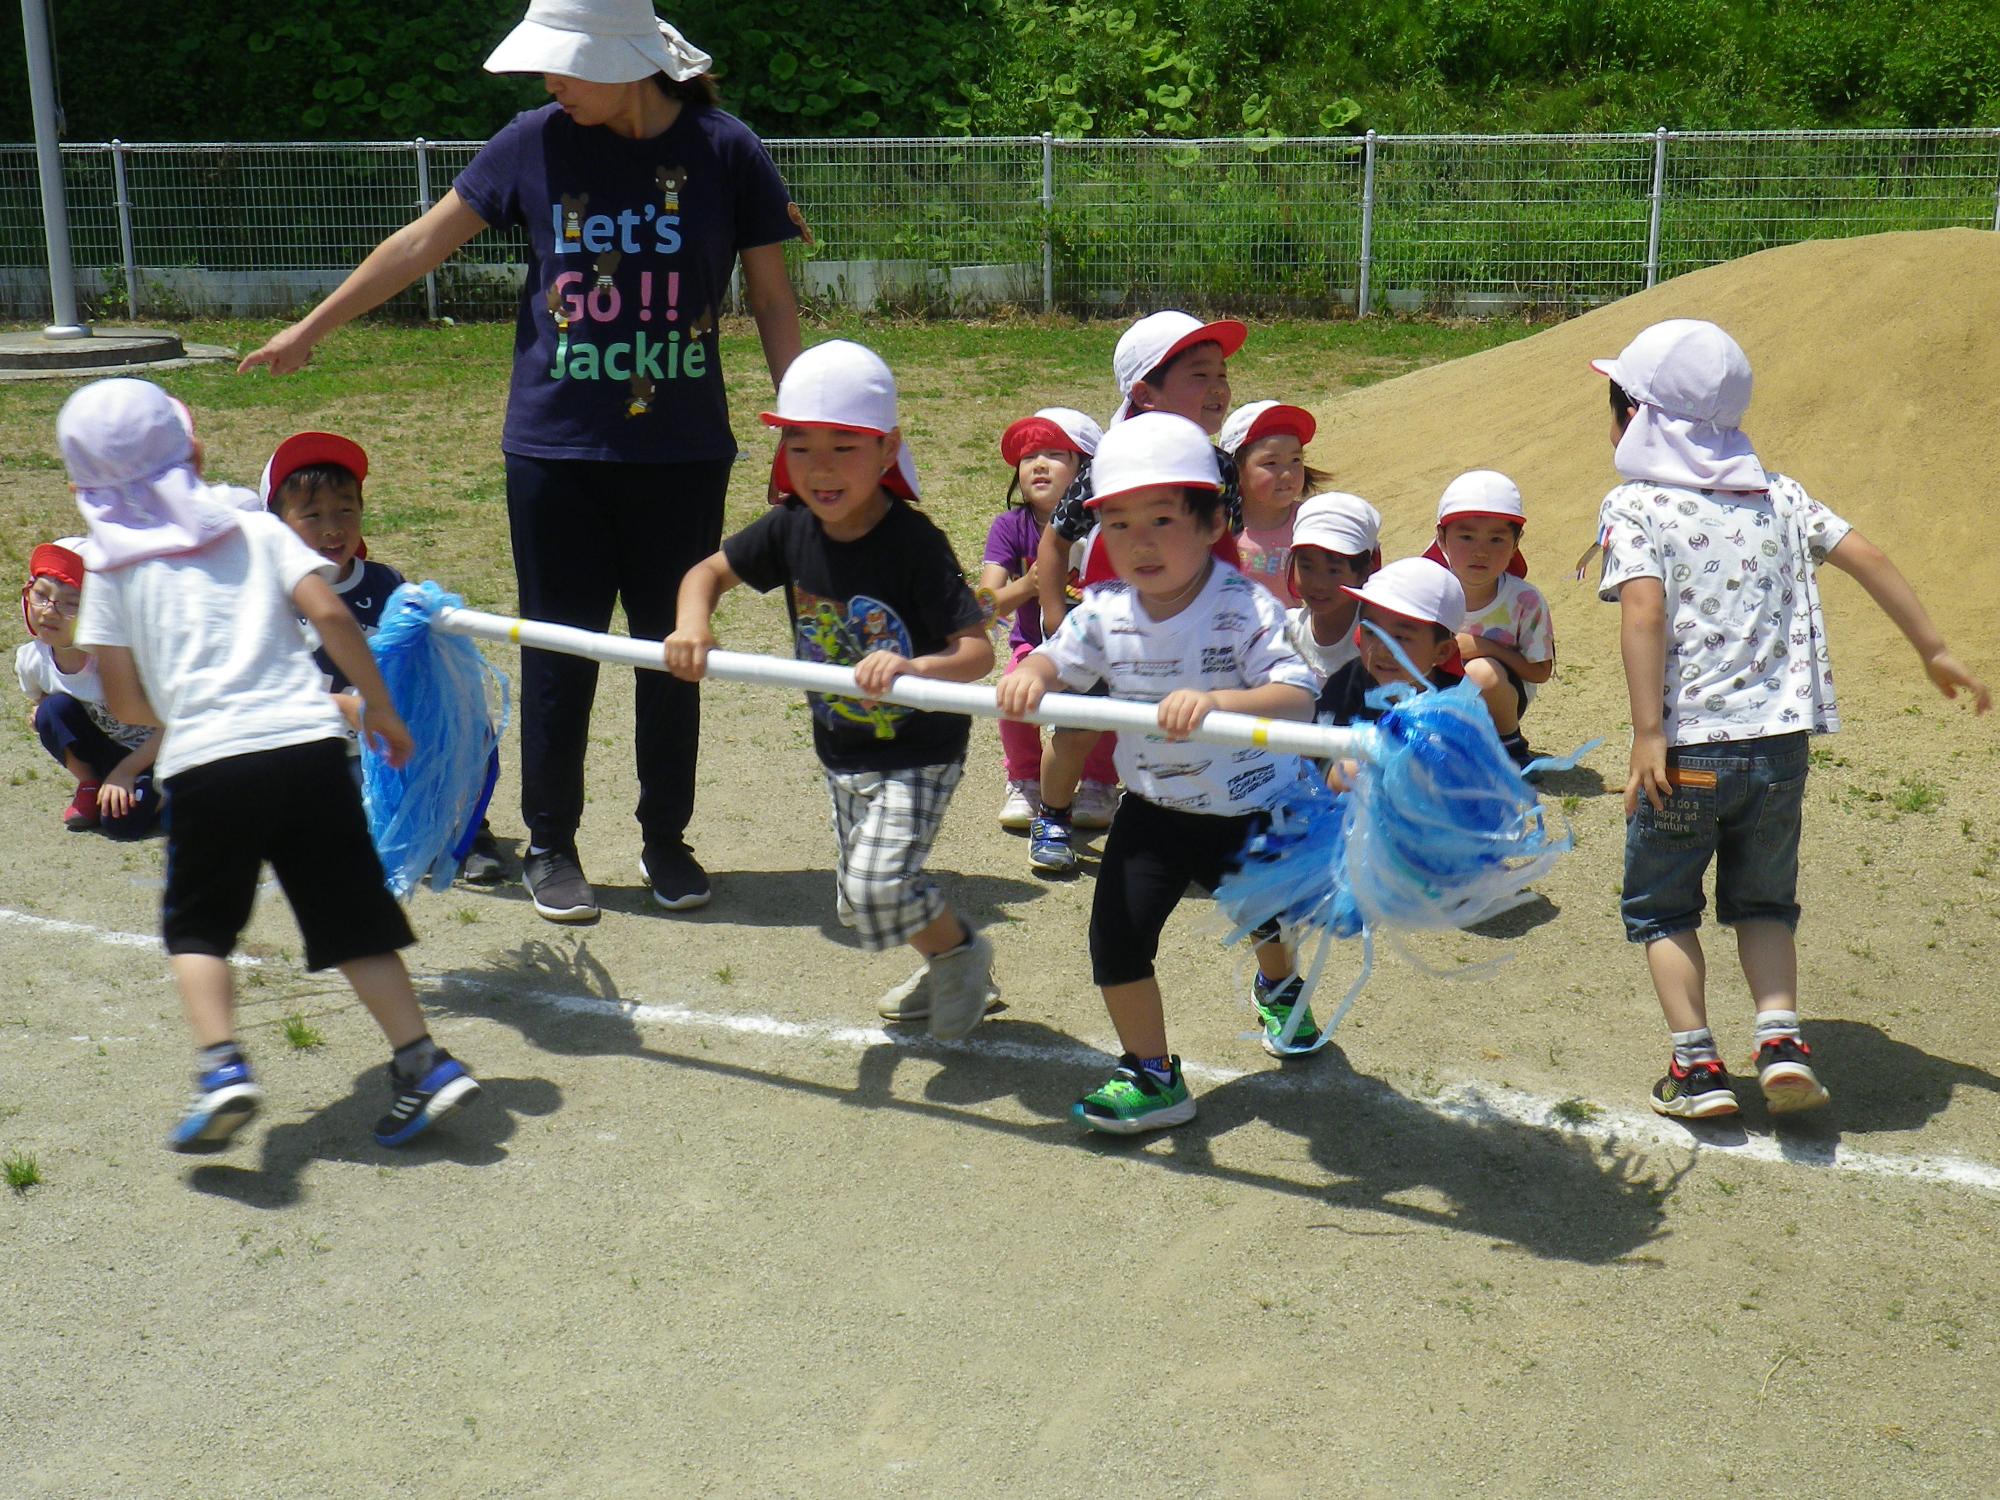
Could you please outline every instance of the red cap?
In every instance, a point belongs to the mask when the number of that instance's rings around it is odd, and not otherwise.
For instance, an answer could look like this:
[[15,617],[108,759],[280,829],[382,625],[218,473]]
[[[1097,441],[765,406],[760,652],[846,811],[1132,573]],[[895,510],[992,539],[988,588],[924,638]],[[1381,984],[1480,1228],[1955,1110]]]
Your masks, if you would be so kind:
[[365,480],[369,468],[365,451],[352,440],[327,432],[300,432],[282,441],[266,466],[259,487],[259,496],[267,509],[271,507],[273,497],[293,474],[304,468],[324,464],[340,466],[353,472],[358,482]]
[[1036,415],[1014,422],[1002,436],[1000,450],[1003,460],[1010,465],[1018,465],[1027,455],[1045,450],[1065,450],[1081,455],[1085,452],[1080,443],[1052,419]]
[[36,547],[30,555],[30,581],[43,577],[49,577],[80,590],[83,586],[85,569],[81,556],[71,549],[56,543],[44,543]]

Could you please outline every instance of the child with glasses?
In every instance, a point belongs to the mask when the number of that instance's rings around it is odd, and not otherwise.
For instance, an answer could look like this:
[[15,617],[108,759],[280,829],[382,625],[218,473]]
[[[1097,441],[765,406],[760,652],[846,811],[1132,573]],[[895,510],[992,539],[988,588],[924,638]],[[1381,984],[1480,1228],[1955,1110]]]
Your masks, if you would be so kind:
[[75,792],[61,820],[74,833],[97,829],[116,839],[137,839],[153,830],[162,804],[151,773],[161,740],[157,729],[122,722],[108,710],[96,662],[74,642],[85,569],[81,556],[69,540],[37,546],[30,558],[30,581],[23,589],[24,620],[33,638],[16,649],[17,680],[31,703],[30,722],[44,747],[75,780]]

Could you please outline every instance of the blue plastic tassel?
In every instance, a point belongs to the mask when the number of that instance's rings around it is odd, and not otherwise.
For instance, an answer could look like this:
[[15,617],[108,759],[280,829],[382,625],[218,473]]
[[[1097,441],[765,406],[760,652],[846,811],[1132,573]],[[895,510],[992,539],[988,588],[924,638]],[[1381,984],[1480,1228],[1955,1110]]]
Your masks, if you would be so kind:
[[497,744],[509,716],[506,677],[488,664],[471,639],[435,632],[431,623],[442,608],[463,606],[463,600],[428,581],[398,586],[390,596],[370,645],[395,706],[410,730],[416,748],[407,765],[397,770],[364,741],[362,757],[364,799],[370,831],[392,892],[403,899],[426,880],[438,892],[449,888],[485,814],[498,771]]
[[[1321,1026],[1328,1035],[1348,1011],[1372,971],[1373,935],[1379,929],[1459,928],[1512,904],[1573,845],[1570,835],[1551,836],[1537,798],[1501,744],[1475,686],[1468,681],[1441,691],[1396,684],[1371,691],[1370,703],[1389,706],[1377,724],[1377,751],[1359,766],[1350,791],[1336,794],[1313,768],[1274,807],[1269,827],[1246,844],[1239,869],[1222,883],[1215,900],[1239,939],[1273,918],[1297,945],[1316,933],[1322,941],[1307,973],[1306,994],[1311,995],[1333,938],[1363,938],[1363,969],[1334,1015]],[[1304,1004],[1294,1007],[1294,1022],[1303,1018]]]

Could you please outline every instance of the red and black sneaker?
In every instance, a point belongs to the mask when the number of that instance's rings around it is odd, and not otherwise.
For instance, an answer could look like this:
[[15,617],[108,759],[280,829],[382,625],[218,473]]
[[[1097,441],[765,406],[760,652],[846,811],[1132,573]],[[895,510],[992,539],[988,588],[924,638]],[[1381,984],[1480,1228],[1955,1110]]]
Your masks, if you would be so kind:
[[1671,1060],[1668,1074],[1655,1084],[1650,1101],[1655,1113],[1676,1118],[1708,1118],[1738,1113],[1739,1107],[1727,1070],[1719,1060],[1694,1063],[1685,1067]]
[[1795,1035],[1768,1039],[1757,1046],[1755,1057],[1759,1085],[1772,1114],[1797,1112],[1819,1108],[1828,1102],[1829,1094],[1810,1064],[1811,1049]]

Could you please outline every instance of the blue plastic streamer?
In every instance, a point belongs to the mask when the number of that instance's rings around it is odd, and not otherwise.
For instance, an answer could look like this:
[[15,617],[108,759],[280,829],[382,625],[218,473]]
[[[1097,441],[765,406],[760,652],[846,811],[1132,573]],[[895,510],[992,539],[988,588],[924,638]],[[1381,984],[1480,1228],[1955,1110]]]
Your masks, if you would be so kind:
[[[1549,833],[1536,795],[1501,744],[1475,686],[1466,681],[1443,691],[1396,683],[1370,692],[1370,704],[1382,708],[1376,753],[1355,770],[1350,791],[1335,793],[1314,767],[1274,806],[1269,827],[1246,843],[1239,867],[1216,892],[1216,904],[1233,928],[1232,942],[1273,918],[1300,948],[1316,933],[1321,941],[1306,975],[1309,996],[1334,938],[1362,938],[1362,973],[1321,1031],[1330,1034],[1356,999],[1372,971],[1374,934],[1380,929],[1461,928],[1510,903],[1572,846],[1572,838]],[[1294,1023],[1304,1016],[1304,1004],[1294,1007]]]
[[363,790],[370,831],[392,892],[404,899],[426,880],[438,892],[450,886],[484,816],[498,770],[497,744],[508,718],[508,683],[469,639],[432,630],[432,621],[443,608],[463,606],[463,600],[429,581],[398,586],[390,596],[370,646],[398,712],[409,728],[416,748],[405,768],[395,769],[369,744],[362,745]]

